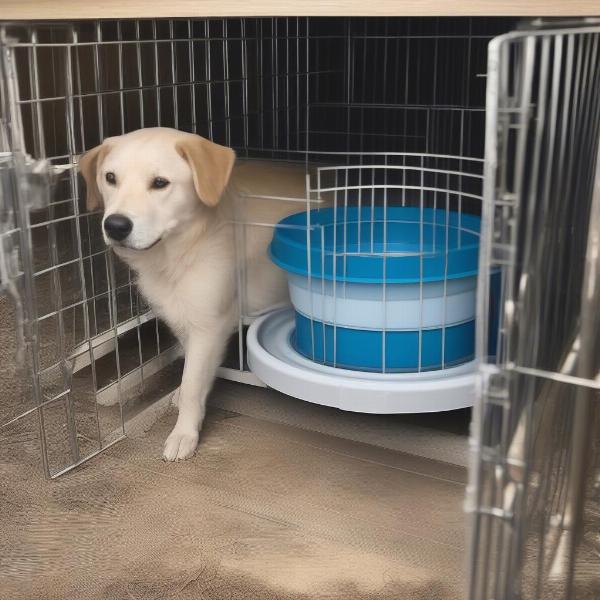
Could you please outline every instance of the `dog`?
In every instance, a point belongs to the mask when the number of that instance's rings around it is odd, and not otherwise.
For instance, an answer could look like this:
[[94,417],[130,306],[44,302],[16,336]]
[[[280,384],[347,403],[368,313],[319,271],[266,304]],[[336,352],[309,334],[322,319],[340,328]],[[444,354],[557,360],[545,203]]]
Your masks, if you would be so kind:
[[[270,263],[266,249],[273,232],[271,227],[251,226],[240,228],[234,223],[247,222],[274,224],[288,215],[305,207],[297,202],[306,202],[305,166],[247,160],[237,161],[233,150],[196,135],[168,128],[147,128],[108,139],[80,157],[79,167],[86,184],[86,203],[89,211],[103,209],[102,230],[105,243],[137,273],[137,285],[157,316],[168,324],[184,349],[185,361],[181,384],[174,396],[179,412],[176,424],[164,444],[163,459],[171,461],[189,458],[195,451],[205,413],[206,400],[224,353],[227,342],[239,323],[240,305],[244,315],[257,314],[287,301],[287,287],[284,274]],[[243,289],[237,284],[243,279]]]

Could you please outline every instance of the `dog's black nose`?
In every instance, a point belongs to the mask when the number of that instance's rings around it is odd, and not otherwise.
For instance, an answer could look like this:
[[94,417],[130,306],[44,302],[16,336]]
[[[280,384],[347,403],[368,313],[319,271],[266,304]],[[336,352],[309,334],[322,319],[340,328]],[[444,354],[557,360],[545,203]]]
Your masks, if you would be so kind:
[[121,241],[125,239],[130,233],[133,227],[132,221],[126,216],[119,214],[111,214],[104,221],[104,228],[108,236],[114,240]]

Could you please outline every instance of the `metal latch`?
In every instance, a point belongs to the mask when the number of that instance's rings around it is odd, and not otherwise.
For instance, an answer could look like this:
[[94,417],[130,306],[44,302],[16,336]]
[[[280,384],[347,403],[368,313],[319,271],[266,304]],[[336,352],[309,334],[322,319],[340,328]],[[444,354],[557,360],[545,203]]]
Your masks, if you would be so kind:
[[56,182],[58,176],[74,166],[72,164],[60,165],[53,165],[46,159],[36,160],[25,154],[22,164],[22,172],[18,179],[18,183],[21,195],[20,201],[25,200],[27,208],[31,210],[35,210],[45,208],[50,204],[53,187]]

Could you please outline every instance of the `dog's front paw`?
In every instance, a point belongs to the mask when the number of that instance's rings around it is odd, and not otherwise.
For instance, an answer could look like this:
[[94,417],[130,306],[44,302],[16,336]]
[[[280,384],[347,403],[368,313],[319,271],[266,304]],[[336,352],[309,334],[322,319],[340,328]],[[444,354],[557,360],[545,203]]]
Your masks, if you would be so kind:
[[183,460],[188,458],[193,455],[198,443],[199,435],[198,431],[181,430],[175,427],[165,442],[163,452],[163,459],[167,461]]

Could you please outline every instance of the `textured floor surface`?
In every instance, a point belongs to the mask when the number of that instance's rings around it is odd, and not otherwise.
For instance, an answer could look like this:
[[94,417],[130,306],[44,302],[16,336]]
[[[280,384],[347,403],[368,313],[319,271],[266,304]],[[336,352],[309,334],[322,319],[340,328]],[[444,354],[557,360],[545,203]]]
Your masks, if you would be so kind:
[[[167,464],[159,459],[162,443],[176,417],[171,409],[147,430],[143,429],[79,468],[50,483],[40,478],[34,439],[12,432],[21,450],[3,454],[0,469],[0,598],[15,599],[201,599],[205,600],[334,599],[460,599],[464,583],[465,539],[462,505],[466,472],[461,466],[363,442],[335,434],[295,426],[252,408],[253,416],[219,407],[242,397],[248,388],[228,383],[217,385],[197,455],[185,463]],[[344,420],[345,414],[315,406],[311,420]],[[266,390],[253,390],[255,406],[261,397],[287,400]],[[449,430],[458,426],[449,419]]]

